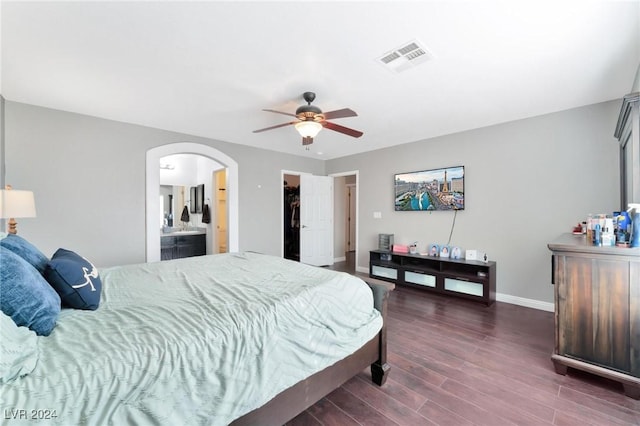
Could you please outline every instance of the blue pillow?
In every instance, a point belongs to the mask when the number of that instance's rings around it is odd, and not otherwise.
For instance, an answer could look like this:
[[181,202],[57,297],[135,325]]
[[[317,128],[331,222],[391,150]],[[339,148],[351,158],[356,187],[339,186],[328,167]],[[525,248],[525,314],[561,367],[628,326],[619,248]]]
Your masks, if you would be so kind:
[[45,278],[60,296],[63,306],[78,309],[94,310],[98,308],[101,294],[101,280],[97,270],[91,262],[72,251],[60,248],[54,254],[51,260],[47,263],[45,271]]
[[57,318],[61,309],[61,301],[58,295],[35,268],[22,258],[4,246],[0,246],[0,308],[6,315],[10,316],[18,326],[26,326],[39,335],[48,336],[55,326]]
[[37,248],[29,242],[16,234],[8,234],[6,237],[0,240],[0,245],[10,250],[22,258],[38,270],[42,274],[44,273],[45,267],[49,259]]

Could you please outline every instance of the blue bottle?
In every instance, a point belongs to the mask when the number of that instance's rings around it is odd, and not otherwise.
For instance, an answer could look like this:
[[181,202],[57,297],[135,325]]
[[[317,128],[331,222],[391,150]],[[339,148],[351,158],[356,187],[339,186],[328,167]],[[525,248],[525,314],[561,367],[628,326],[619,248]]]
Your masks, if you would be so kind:
[[631,222],[631,226],[630,247],[635,248],[640,247],[640,212],[636,211],[633,215]]
[[628,231],[630,227],[631,221],[628,212],[623,211],[618,213],[616,217],[616,241],[620,243],[624,243],[628,241],[629,235]]

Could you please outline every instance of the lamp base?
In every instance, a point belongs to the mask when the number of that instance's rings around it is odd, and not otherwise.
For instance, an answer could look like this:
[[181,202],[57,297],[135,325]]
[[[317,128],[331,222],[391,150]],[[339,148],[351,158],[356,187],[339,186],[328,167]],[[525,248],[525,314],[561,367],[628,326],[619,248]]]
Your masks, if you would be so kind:
[[17,234],[17,230],[16,227],[17,223],[14,218],[9,218],[8,222],[8,226],[7,231],[9,234]]

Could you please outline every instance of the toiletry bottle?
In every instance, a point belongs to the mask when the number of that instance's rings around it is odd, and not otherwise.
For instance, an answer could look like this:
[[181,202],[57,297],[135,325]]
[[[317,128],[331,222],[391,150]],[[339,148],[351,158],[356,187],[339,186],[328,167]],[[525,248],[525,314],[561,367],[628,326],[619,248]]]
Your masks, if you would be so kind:
[[615,246],[615,239],[614,226],[613,224],[615,219],[608,217],[605,220],[605,225],[602,232],[602,245],[610,247],[611,246]]
[[628,211],[621,211],[618,220],[619,242],[628,242],[630,235],[630,228],[631,220]]
[[593,244],[593,216],[592,214],[588,214],[587,221],[586,240],[588,244]]
[[631,222],[631,226],[630,247],[635,248],[640,247],[640,211],[635,211],[632,218]]

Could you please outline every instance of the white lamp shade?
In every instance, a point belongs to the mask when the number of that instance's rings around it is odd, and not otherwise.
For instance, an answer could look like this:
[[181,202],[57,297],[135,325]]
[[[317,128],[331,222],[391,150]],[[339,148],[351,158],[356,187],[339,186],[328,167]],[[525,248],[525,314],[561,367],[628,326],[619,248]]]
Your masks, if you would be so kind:
[[0,190],[0,218],[17,218],[36,217],[36,213],[35,206],[33,191],[16,190]]
[[295,127],[302,137],[309,137],[314,138],[319,132],[322,128],[322,126],[319,122],[311,121],[301,121],[297,123],[296,122]]

